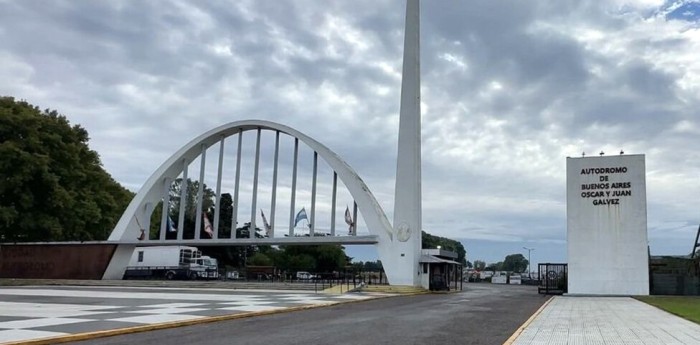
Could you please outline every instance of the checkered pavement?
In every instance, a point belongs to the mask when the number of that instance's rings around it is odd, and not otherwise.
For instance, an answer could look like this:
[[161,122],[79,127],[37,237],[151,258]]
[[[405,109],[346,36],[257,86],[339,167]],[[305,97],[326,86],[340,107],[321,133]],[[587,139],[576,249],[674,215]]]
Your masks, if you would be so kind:
[[299,306],[336,303],[344,301],[371,298],[374,296],[363,294],[329,295],[309,293],[283,293],[222,290],[147,288],[66,287],[14,287],[12,288],[0,288],[0,344],[9,342],[128,327],[225,315],[275,310]]

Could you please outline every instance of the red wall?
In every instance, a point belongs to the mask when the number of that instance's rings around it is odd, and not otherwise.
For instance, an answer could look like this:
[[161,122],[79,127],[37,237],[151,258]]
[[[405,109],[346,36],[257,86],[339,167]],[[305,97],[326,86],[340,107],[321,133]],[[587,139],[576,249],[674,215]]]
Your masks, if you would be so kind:
[[101,279],[117,246],[109,244],[51,244],[9,245],[2,244],[0,248],[0,278],[54,279]]

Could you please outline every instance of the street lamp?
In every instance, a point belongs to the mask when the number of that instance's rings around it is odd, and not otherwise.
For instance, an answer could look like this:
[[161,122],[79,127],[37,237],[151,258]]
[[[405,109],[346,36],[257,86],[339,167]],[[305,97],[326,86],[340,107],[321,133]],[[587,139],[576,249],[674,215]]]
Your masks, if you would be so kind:
[[531,251],[535,250],[534,248],[530,248],[524,247],[522,248],[528,251],[528,276],[531,281],[531,266],[530,255]]

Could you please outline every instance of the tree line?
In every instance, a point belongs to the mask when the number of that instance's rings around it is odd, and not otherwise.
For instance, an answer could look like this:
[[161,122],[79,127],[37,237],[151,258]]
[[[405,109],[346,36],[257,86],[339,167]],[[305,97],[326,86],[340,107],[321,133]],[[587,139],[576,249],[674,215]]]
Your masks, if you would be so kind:
[[520,273],[527,272],[529,261],[525,258],[523,254],[518,253],[514,254],[507,255],[503,261],[488,264],[484,261],[480,260],[475,260],[473,264],[473,268],[477,270],[484,271],[484,270],[491,271],[506,271]]

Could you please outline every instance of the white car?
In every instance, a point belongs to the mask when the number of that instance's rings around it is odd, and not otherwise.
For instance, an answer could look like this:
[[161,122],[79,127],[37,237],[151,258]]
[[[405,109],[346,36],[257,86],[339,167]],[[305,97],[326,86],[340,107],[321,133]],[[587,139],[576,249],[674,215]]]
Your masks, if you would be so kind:
[[304,271],[300,271],[296,273],[296,278],[300,280],[308,280],[317,278],[317,276]]

